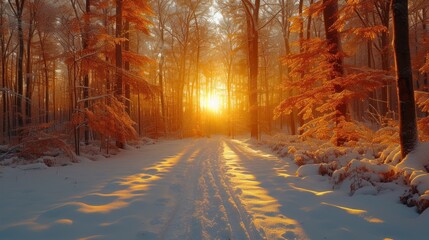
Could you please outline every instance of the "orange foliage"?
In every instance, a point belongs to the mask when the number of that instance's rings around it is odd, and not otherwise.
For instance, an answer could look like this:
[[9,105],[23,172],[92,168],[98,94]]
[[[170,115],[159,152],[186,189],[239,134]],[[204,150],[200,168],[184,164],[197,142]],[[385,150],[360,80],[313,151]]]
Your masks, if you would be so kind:
[[103,101],[99,101],[93,104],[89,109],[85,109],[85,113],[88,120],[88,124],[91,129],[105,136],[113,138],[119,141],[124,142],[128,140],[137,140],[137,133],[134,128],[135,122],[131,120],[131,119],[125,110],[124,104],[112,97],[110,101],[110,105],[105,104]]
[[[291,54],[284,57],[283,62],[290,69],[289,78],[285,83],[285,89],[291,94],[275,108],[275,118],[283,114],[291,114],[294,109],[298,110],[298,116],[307,122],[300,128],[304,131],[303,136],[309,136],[321,139],[330,139],[334,131],[334,137],[341,137],[350,141],[357,141],[362,138],[368,139],[371,131],[365,127],[351,120],[349,115],[339,119],[336,111],[337,107],[357,99],[367,99],[371,92],[381,87],[387,82],[393,80],[386,72],[367,68],[353,68],[344,66],[344,72],[334,69],[333,60],[346,57],[344,51],[334,55],[330,53],[330,48],[336,46],[329,46],[323,39],[318,38],[296,41],[296,45],[300,46],[300,52]],[[342,33],[342,39],[350,42],[374,39],[382,33],[387,31],[385,26],[374,24],[369,21],[366,13],[374,11],[375,7],[373,1],[349,0],[343,4],[336,14],[337,20],[332,27]],[[330,1],[316,1],[305,9],[303,16],[296,16],[289,19],[292,23],[291,31],[301,31],[302,23],[306,20],[302,17],[319,17]]]
[[377,36],[380,33],[388,31],[386,27],[381,25],[377,25],[377,26],[364,27],[352,28],[349,29],[349,32],[355,35],[360,39],[364,38],[365,39],[369,39],[374,40]]
[[148,18],[148,16],[152,16],[154,14],[150,6],[147,1],[137,0],[127,0],[123,2],[124,16],[122,17],[132,23],[133,23],[134,27],[138,30],[146,34],[149,34],[149,28],[152,24],[152,23]]
[[417,106],[424,112],[425,112],[429,113],[429,94],[428,92],[416,91],[415,92],[415,97]]
[[[322,114],[334,111],[337,105],[344,102],[348,102],[353,99],[363,99],[367,97],[370,92],[382,86],[384,82],[391,79],[382,71],[360,68],[348,69],[349,74],[330,80],[333,71],[333,67],[329,61],[329,59],[336,56],[331,56],[325,43],[320,39],[312,39],[303,43],[305,51],[302,53],[292,54],[284,58],[284,63],[290,67],[291,71],[290,73],[291,79],[285,83],[285,89],[290,90],[297,91],[297,94],[284,100],[275,110],[277,118],[282,113],[290,114],[294,108],[300,109],[299,114],[306,120],[314,117],[314,110]],[[340,92],[335,92],[335,86],[340,86],[344,90]],[[298,81],[293,80],[297,78],[302,78]]]
[[21,152],[18,154],[22,157],[28,160],[34,160],[45,155],[48,151],[53,150],[60,150],[73,162],[77,162],[76,156],[69,145],[63,140],[61,136],[56,136],[55,134],[45,133],[44,131],[52,127],[53,123],[42,123],[44,124],[33,125],[26,127],[22,129],[22,133],[26,136],[21,139]]
[[428,73],[429,71],[429,54],[427,54],[426,57],[426,61],[425,63],[419,70],[424,73]]
[[[425,113],[429,113],[429,93],[427,92],[419,91],[415,91],[415,97],[417,106]],[[429,117],[424,117],[418,120],[418,126],[421,140],[424,141],[428,141],[429,139]]]

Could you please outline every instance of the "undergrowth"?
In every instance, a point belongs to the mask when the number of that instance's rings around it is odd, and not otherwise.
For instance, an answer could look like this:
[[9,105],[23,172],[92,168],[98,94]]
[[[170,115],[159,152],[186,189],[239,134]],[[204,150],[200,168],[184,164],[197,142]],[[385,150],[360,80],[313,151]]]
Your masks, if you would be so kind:
[[401,168],[397,167],[401,160],[400,148],[398,141],[398,126],[393,122],[388,122],[384,127],[379,130],[372,133],[372,138],[352,142],[339,147],[335,145],[327,139],[315,139],[299,136],[292,136],[283,134],[279,134],[264,142],[278,155],[291,159],[301,168],[296,172],[302,172],[300,169],[316,165],[319,169],[318,174],[329,177],[334,189],[342,188],[347,189],[350,195],[358,194],[377,194],[382,191],[399,185],[407,189],[404,194],[400,197],[400,201],[408,206],[413,207],[420,213],[429,207],[429,176],[428,172],[429,166],[422,170],[405,171]]

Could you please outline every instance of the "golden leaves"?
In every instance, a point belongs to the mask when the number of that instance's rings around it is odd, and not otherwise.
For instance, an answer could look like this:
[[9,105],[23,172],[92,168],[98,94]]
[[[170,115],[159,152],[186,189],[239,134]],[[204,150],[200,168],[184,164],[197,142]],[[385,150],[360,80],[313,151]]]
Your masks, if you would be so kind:
[[375,25],[377,26],[365,27],[351,28],[350,31],[352,33],[358,37],[366,39],[374,40],[378,35],[379,34],[383,32],[387,32],[387,28],[385,26],[379,25]]
[[109,99],[110,104],[107,104],[103,101],[99,101],[93,104],[89,109],[85,109],[85,114],[87,118],[89,127],[93,130],[105,136],[114,138],[120,141],[132,140],[136,140],[138,135],[134,128],[135,122],[131,120],[130,116],[128,114],[125,110],[124,104],[113,97]]

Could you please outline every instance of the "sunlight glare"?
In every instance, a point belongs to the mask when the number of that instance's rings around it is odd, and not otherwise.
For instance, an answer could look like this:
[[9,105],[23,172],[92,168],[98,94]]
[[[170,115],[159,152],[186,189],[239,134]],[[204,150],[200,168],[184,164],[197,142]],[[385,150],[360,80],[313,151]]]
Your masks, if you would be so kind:
[[201,96],[200,101],[201,104],[203,108],[210,112],[217,113],[218,113],[221,111],[222,105],[222,101],[218,95],[210,94],[211,95]]
[[212,111],[214,112],[218,112],[220,109],[220,105],[221,105],[219,97],[212,95],[213,96],[209,96],[209,98],[207,100],[207,108]]

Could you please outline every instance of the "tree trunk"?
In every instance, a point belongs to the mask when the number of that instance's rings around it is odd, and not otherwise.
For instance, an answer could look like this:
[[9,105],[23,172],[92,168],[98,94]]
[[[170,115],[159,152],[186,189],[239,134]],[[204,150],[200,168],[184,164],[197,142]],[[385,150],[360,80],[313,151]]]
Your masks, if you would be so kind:
[[[91,2],[90,0],[86,0],[85,11],[87,15],[84,21],[84,31],[82,37],[82,41],[83,49],[85,50],[89,48],[89,42],[90,22],[89,18]],[[84,107],[85,109],[89,108],[89,100],[87,100],[89,97],[89,73],[87,70],[84,74],[83,81],[83,98],[85,99],[84,103]],[[84,129],[84,139],[85,145],[89,145],[89,129],[87,125],[88,124],[85,124]]]
[[[115,46],[115,50],[116,70],[116,78],[115,93],[115,97],[120,101],[122,101],[123,90],[122,69],[122,45],[119,41]],[[116,38],[120,38],[122,35],[122,0],[116,0],[116,30],[115,34]],[[122,139],[117,139],[116,142],[116,146],[120,148],[124,148],[124,143]]]
[[232,48],[230,45],[230,54],[228,55],[228,59],[227,81],[227,102],[228,122],[228,135],[229,137],[233,137],[233,127],[232,123],[233,115],[232,117],[231,98],[231,90],[232,92],[231,85],[232,81],[231,77],[232,71]]
[[18,28],[18,47],[17,70],[17,76],[16,74],[17,82],[16,108],[16,115],[17,119],[18,127],[22,127],[24,122],[23,117],[24,114],[22,110],[23,88],[23,65],[24,45],[24,41],[23,26],[22,19],[23,11],[25,3],[25,0],[16,0],[14,5],[11,2],[11,0],[8,1],[17,20]]
[[241,0],[246,10],[247,26],[248,50],[249,78],[248,86],[249,90],[249,95],[250,131],[251,138],[258,140],[259,138],[258,113],[258,86],[257,82],[258,78],[258,69],[259,65],[258,52],[259,39],[258,28],[259,14],[260,0],[255,0],[254,4],[247,0]]
[[164,134],[167,134],[167,121],[165,101],[164,90],[165,92],[164,85],[163,73],[164,57],[164,28],[160,26],[160,31],[161,31],[160,35],[161,47],[160,57],[158,65],[158,75],[159,79],[160,95],[161,109],[163,125],[164,130]]
[[3,110],[3,119],[2,132],[3,136],[6,136],[6,132],[9,132],[9,113],[8,108],[9,110],[8,101],[8,95],[9,95],[7,90],[8,88],[6,81],[6,58],[4,57],[4,50],[2,45],[2,59],[1,65],[2,73],[2,84],[3,90],[2,94]]
[[200,84],[199,71],[201,46],[200,35],[200,30],[198,22],[198,18],[197,18],[194,10],[193,14],[196,30],[197,45],[196,60],[196,79],[195,77],[196,85],[196,114],[196,130],[198,135],[200,135],[201,129],[201,117],[200,90]]
[[[307,27],[306,32],[306,39],[309,40],[311,36],[311,27],[312,21],[312,17],[311,13],[308,17]],[[314,2],[314,0],[310,0],[310,1],[309,5],[311,6]]]
[[[130,114],[131,102],[131,91],[129,82],[124,84],[125,90],[125,108],[127,113]],[[124,28],[125,34],[125,38],[127,39],[124,44],[124,50],[126,51],[130,51],[130,43],[129,45],[130,40],[130,36],[129,32],[130,28],[130,24],[128,20],[127,21],[126,19]],[[129,61],[125,61],[124,66],[125,71],[129,71],[130,69],[130,65]]]
[[[115,49],[116,71],[116,78],[115,91],[115,95],[118,99],[118,100],[122,101],[123,88],[122,75],[122,44],[119,42],[115,44]],[[122,0],[116,0],[116,30],[115,34],[116,38],[120,38],[122,35]]]
[[408,0],[392,0],[391,5],[393,20],[394,61],[395,61],[398,94],[399,110],[400,138],[401,151],[402,159],[415,149],[418,139],[414,93],[413,87],[409,40],[408,17]]
[[42,55],[44,67],[45,86],[45,122],[48,123],[49,121],[49,80],[48,67],[47,60],[45,52],[44,40],[42,38],[40,33],[39,31],[41,50],[42,48]]
[[53,112],[52,114],[54,123],[57,120],[56,115],[57,110],[56,97],[56,65],[54,60],[52,70],[52,103]]
[[[390,43],[389,34],[386,30],[381,35],[381,45],[382,53],[381,51],[382,65],[382,69],[387,72],[390,71],[390,56],[389,52],[391,47]],[[392,89],[390,82],[386,87],[383,87],[381,97],[382,95],[382,101],[386,101],[385,105],[379,109],[383,115],[384,115],[391,110],[392,103],[390,98]],[[389,28],[390,17],[389,19],[390,11],[389,4],[388,0],[385,0],[379,4],[381,4],[381,15],[382,13],[381,20],[384,27]]]
[[[288,1],[285,2],[285,0],[281,0],[281,17],[282,31],[285,50],[285,54],[286,56],[290,54],[289,36],[290,32],[288,25],[289,23],[288,19],[289,17],[286,12],[286,8],[288,4]],[[290,124],[290,134],[295,136],[296,132],[296,120],[295,116],[296,116],[294,109],[289,116]],[[285,71],[286,75],[286,78],[289,78],[289,66],[284,66],[286,67]],[[280,79],[280,83],[284,82],[283,81],[283,68],[281,68]],[[282,128],[283,122],[283,115],[284,114],[280,115],[280,128]],[[288,96],[293,96],[293,92],[291,89],[288,94],[290,95]],[[282,96],[282,88],[280,88],[280,94],[278,95]]]
[[[323,14],[325,30],[326,38],[329,49],[331,56],[329,61],[333,66],[333,71],[330,77],[332,79],[342,76],[344,71],[343,66],[342,57],[338,56],[341,48],[341,41],[340,36],[337,30],[334,26],[338,18],[338,0],[323,0],[323,3],[326,4]],[[338,126],[342,120],[346,117],[347,104],[346,102],[342,102],[335,106],[336,114],[336,125]],[[336,139],[337,137],[336,143],[338,146],[343,144],[347,140],[337,134]],[[334,87],[334,92],[339,93],[343,91],[343,87],[337,84]]]
[[157,1],[156,3],[158,21],[158,29],[160,33],[160,49],[158,67],[158,76],[160,91],[160,93],[159,98],[160,96],[161,110],[162,118],[164,133],[166,135],[168,131],[169,127],[167,125],[167,114],[165,100],[164,74],[164,68],[163,70],[164,62],[164,57],[165,51],[164,53],[165,35],[165,19],[163,16],[166,4],[165,6],[162,1]]
[[33,20],[34,14],[32,9],[31,11],[31,16],[28,33],[27,46],[26,73],[26,95],[25,108],[26,116],[25,120],[26,124],[30,124],[32,121],[32,107],[31,109],[32,103],[32,94],[33,88],[32,84],[31,63],[31,46],[33,34],[34,33],[33,28]]

